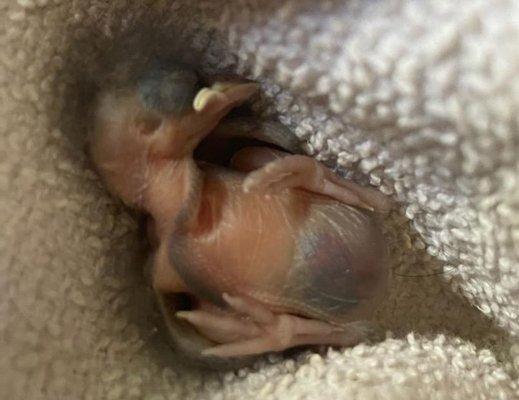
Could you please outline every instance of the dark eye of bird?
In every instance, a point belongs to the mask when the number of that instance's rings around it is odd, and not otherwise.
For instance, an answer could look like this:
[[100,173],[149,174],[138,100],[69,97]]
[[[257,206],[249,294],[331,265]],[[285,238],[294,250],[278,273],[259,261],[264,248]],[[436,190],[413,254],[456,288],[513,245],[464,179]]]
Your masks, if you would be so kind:
[[152,63],[138,81],[138,91],[140,99],[147,109],[178,116],[183,114],[191,108],[193,100],[197,92],[198,88],[197,84],[198,80],[197,74],[192,70],[184,66],[178,64],[159,62],[157,61]]
[[149,135],[153,133],[158,129],[162,122],[162,120],[160,117],[152,115],[141,116],[136,118],[136,123],[135,123],[139,130],[142,134]]

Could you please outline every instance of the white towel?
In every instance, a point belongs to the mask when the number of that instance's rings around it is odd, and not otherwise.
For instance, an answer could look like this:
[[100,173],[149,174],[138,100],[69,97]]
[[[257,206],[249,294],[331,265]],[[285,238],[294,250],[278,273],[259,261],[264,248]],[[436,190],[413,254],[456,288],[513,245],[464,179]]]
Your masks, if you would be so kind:
[[[8,399],[519,399],[519,268],[519,194],[518,183],[519,117],[519,2],[512,0],[258,1],[99,1],[19,0],[0,6],[1,45],[0,50],[0,255],[0,395]],[[394,271],[391,293],[378,318],[388,331],[388,338],[379,344],[263,358],[251,368],[218,374],[192,370],[178,363],[155,330],[153,308],[142,274],[142,251],[135,219],[108,196],[90,168],[80,145],[88,119],[82,111],[90,93],[87,83],[100,66],[98,56],[122,29],[138,32],[156,31],[164,46],[188,45],[182,56],[196,60],[202,69],[234,71],[263,83],[264,96],[253,106],[257,112],[281,119],[307,144],[307,151],[365,183],[371,183],[394,198],[398,209],[387,221]]]

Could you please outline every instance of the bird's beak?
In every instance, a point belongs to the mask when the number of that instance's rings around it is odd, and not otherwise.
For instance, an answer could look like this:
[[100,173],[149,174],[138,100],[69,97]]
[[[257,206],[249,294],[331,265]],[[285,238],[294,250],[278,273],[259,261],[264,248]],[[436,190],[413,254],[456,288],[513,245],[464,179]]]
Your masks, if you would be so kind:
[[228,110],[241,104],[250,98],[253,94],[257,92],[259,85],[251,82],[246,82],[227,81],[223,82],[216,82],[210,87],[206,87],[201,89],[194,98],[193,105],[194,110],[198,113],[206,113],[215,114],[224,110]]

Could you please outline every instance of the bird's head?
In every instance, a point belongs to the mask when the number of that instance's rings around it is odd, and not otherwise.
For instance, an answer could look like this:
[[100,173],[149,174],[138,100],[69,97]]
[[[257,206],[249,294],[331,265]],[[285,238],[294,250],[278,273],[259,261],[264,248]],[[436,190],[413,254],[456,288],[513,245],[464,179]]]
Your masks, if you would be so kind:
[[238,81],[217,82],[203,88],[197,75],[193,70],[180,65],[167,65],[155,63],[150,66],[138,80],[136,85],[125,88],[107,88],[98,95],[95,106],[93,127],[89,142],[91,156],[97,169],[113,193],[129,205],[136,205],[150,176],[150,166],[158,162],[179,160],[191,156],[200,141],[215,128],[219,121],[233,108],[243,103],[258,90],[257,83]]

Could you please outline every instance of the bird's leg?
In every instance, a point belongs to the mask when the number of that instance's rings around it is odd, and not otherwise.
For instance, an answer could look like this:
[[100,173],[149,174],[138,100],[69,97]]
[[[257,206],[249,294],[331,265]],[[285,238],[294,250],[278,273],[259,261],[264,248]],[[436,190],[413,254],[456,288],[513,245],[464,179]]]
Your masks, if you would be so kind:
[[300,155],[292,155],[275,150],[256,147],[247,150],[246,155],[238,153],[233,160],[238,169],[246,171],[251,171],[243,182],[243,189],[247,192],[260,192],[279,191],[291,188],[299,188],[333,198],[346,204],[363,208],[373,211],[386,212],[392,207],[388,198],[381,193],[374,189],[363,187],[351,181],[343,179],[312,157]]
[[348,346],[356,344],[367,338],[371,332],[370,324],[357,322],[340,326],[336,326],[326,322],[313,319],[309,319],[285,313],[275,313],[262,304],[252,299],[239,296],[231,296],[225,293],[223,297],[230,309],[228,314],[211,313],[201,310],[183,311],[177,315],[193,324],[201,333],[206,335],[210,338],[221,337],[226,339],[216,341],[220,343],[213,347],[203,350],[202,354],[223,357],[230,357],[281,351],[295,346],[321,344]]
[[253,337],[258,334],[258,328],[254,322],[237,314],[232,311],[220,309],[214,310],[215,306],[203,304],[193,310],[185,311],[178,311],[175,315],[176,317],[187,321],[191,324],[205,337],[217,343],[228,343],[242,340]]

